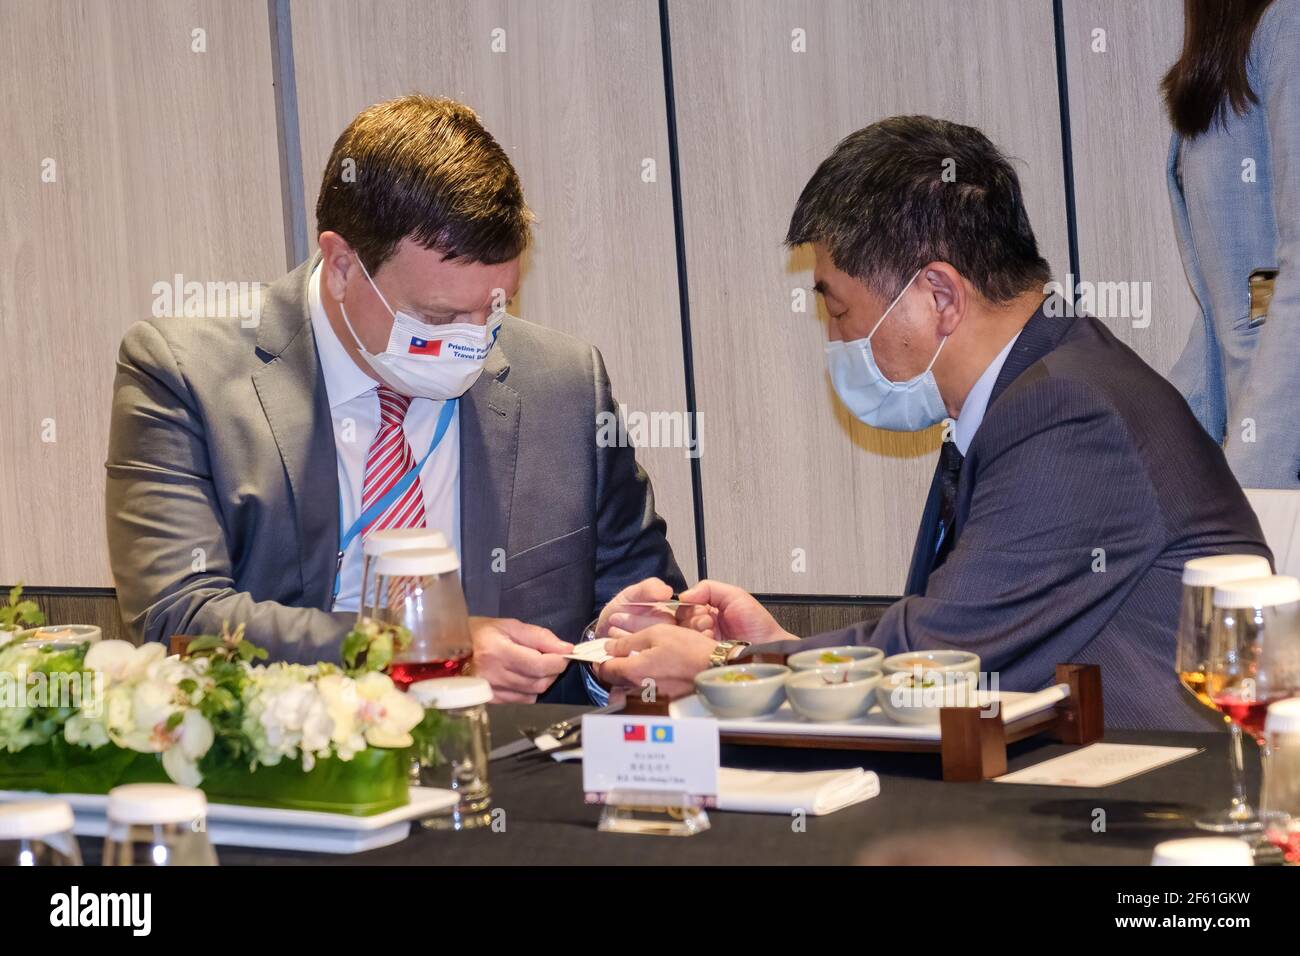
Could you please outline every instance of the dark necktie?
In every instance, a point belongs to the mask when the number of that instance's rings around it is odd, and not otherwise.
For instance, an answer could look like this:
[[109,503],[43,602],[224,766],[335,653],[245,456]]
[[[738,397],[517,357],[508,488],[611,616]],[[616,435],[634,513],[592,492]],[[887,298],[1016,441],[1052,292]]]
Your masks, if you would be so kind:
[[939,515],[940,525],[937,538],[932,571],[940,567],[952,549],[955,529],[956,501],[957,487],[961,469],[964,458],[953,441],[943,441],[941,448],[940,473],[939,472],[941,494]]

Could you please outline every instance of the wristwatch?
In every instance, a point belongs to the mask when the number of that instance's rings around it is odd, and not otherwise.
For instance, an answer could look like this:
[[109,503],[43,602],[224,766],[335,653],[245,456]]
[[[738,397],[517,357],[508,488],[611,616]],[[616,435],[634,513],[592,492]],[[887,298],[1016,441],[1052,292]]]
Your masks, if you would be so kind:
[[717,643],[710,656],[709,667],[716,667],[724,666],[738,653],[751,646],[751,642],[734,640],[725,640]]

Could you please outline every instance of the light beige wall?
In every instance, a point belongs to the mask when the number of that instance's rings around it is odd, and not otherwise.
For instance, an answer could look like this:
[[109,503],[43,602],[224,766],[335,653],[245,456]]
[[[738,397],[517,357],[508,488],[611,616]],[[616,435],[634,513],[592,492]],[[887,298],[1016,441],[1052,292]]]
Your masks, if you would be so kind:
[[[710,575],[765,592],[896,594],[902,590],[912,543],[937,452],[939,431],[911,437],[864,428],[834,399],[825,371],[817,311],[792,313],[793,290],[812,285],[809,253],[788,254],[780,245],[796,198],[816,166],[843,136],[889,114],[926,113],[981,126],[1016,162],[1040,245],[1055,269],[1066,271],[1067,243],[1051,3],[978,0],[963,3],[842,0],[670,0],[671,28],[697,393],[702,423],[703,492]],[[804,30],[807,53],[793,52],[794,30]]]
[[[703,439],[702,478],[710,574],[765,592],[864,594],[900,591],[938,436],[897,436],[861,427],[834,400],[824,373],[817,314],[791,312],[792,291],[811,282],[808,255],[788,255],[780,244],[796,194],[841,136],[887,114],[922,111],[980,125],[1016,159],[1041,245],[1059,276],[1068,266],[1051,0],[669,0],[695,375]],[[284,272],[286,242],[267,0],[5,0],[0,5],[0,85],[8,101],[0,143],[0,331],[6,360],[0,383],[0,580],[75,587],[111,584],[103,543],[102,471],[116,343],[131,320],[150,314],[155,281],[271,279]],[[657,0],[292,0],[303,185],[308,224],[327,151],[349,118],[368,103],[414,89],[454,96],[475,106],[516,162],[540,220],[517,312],[600,346],[620,397],[635,411],[683,411],[686,392]],[[1111,325],[1161,372],[1173,363],[1195,311],[1175,249],[1163,177],[1167,130],[1155,86],[1181,38],[1180,0],[1070,0],[1064,6],[1080,254],[1085,279],[1152,281],[1156,308],[1150,329]],[[695,565],[690,467],[682,449],[644,449],[681,563],[690,575]],[[1107,29],[1108,53],[1091,53],[1093,29]],[[206,30],[207,53],[191,53],[192,30]],[[57,182],[40,181],[44,158],[57,162]],[[807,53],[791,52],[794,29],[805,30]],[[504,29],[506,53],[492,52],[495,29]]]
[[[265,280],[284,271],[285,254],[266,0],[56,0],[6,0],[0,7],[0,86],[5,100],[0,148],[0,355],[0,581],[73,586],[109,586],[103,515],[104,462],[113,372],[119,339],[130,323],[151,315],[154,282],[171,282],[175,273],[197,281]],[[206,52],[192,52],[195,29],[205,31]],[[56,181],[43,182],[42,172],[51,167]]]
[[[331,0],[291,5],[306,201],[314,244],[314,203],[330,147],[351,118],[366,105],[410,91],[453,97],[472,106],[509,154],[522,179],[527,199],[539,218],[520,294],[512,311],[529,320],[570,333],[599,347],[606,360],[618,399],[634,411],[684,412],[686,408],[665,103],[657,7],[651,0],[569,0],[545,3],[495,0]],[[694,578],[695,550],[689,459],[684,448],[649,448],[637,454],[654,479],[659,509],[668,521],[670,540],[685,574]],[[654,162],[654,181],[643,181],[644,161]],[[493,41],[504,42],[504,52],[493,52]]]
[[1150,318],[1106,318],[1107,325],[1160,373],[1167,374],[1181,351],[1198,310],[1179,257],[1165,178],[1171,130],[1159,92],[1159,80],[1179,54],[1182,38],[1182,0],[1073,0],[1065,5],[1064,25],[1081,278],[1092,283],[1150,283]]

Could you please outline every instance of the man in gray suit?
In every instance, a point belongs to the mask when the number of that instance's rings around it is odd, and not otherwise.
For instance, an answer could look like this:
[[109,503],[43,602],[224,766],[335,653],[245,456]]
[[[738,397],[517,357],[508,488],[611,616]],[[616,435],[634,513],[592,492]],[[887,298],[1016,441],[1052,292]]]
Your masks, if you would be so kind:
[[650,576],[684,586],[654,507],[651,485],[629,447],[598,447],[597,416],[617,408],[600,354],[589,345],[506,314],[532,219],[509,158],[468,108],[448,100],[408,96],[363,110],[338,140],[327,165],[316,211],[320,253],[269,288],[253,329],[234,321],[168,319],[139,322],[124,336],[116,378],[107,469],[107,523],[112,567],[124,618],[137,639],[157,641],[238,624],[276,659],[310,662],[331,658],[357,616],[362,540],[377,529],[422,527],[442,530],[460,555],[462,580],[471,614],[475,673],[490,679],[500,700],[603,700],[604,690],[563,656],[603,605],[629,584]]
[[893,117],[850,135],[819,168],[799,197],[786,242],[813,245],[817,284],[829,315],[828,370],[839,397],[861,421],[890,430],[920,430],[950,419],[914,551],[905,595],[877,621],[798,642],[741,588],[706,580],[681,596],[717,609],[685,620],[686,627],[615,614],[607,621],[614,660],[598,668],[603,680],[633,686],[650,677],[668,694],[685,692],[695,672],[748,654],[746,644],[762,644],[765,652],[867,642],[891,653],[942,648],[973,650],[1006,690],[1029,691],[1048,685],[1058,662],[1101,664],[1107,724],[1123,727],[1204,728],[1204,718],[1173,673],[1182,564],[1201,555],[1237,552],[1270,556],[1257,521],[1217,445],[1199,427],[1182,396],[1093,318],[1069,318],[1061,300],[1043,295],[1050,276],[1028,221],[1015,171],[989,140],[976,129],[925,117]]

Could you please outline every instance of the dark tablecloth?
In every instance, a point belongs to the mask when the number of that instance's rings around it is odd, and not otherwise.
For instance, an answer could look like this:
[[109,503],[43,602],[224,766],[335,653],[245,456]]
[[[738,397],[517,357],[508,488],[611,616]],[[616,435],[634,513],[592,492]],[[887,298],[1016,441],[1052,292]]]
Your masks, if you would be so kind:
[[[431,832],[416,826],[408,840],[363,854],[341,856],[217,847],[221,864],[425,864],[434,865],[523,864],[737,865],[853,863],[864,847],[885,836],[959,826],[988,831],[1038,862],[1053,864],[1149,864],[1152,847],[1161,840],[1195,834],[1190,821],[1206,811],[1222,809],[1230,799],[1226,733],[1107,732],[1106,741],[1201,747],[1202,754],[1103,789],[1058,788],[991,783],[946,783],[941,780],[938,755],[864,753],[723,746],[724,766],[784,770],[807,770],[863,766],[880,774],[881,792],[876,798],[827,816],[808,818],[803,831],[787,816],[712,811],[710,831],[688,838],[611,834],[595,829],[601,808],[583,804],[580,764],[506,758],[490,765],[494,805],[504,810],[505,831]],[[583,709],[560,705],[492,706],[493,745],[517,738],[519,725],[542,726]],[[1012,749],[1009,769],[1018,769],[1070,750],[1066,745],[1026,740]],[[1255,746],[1247,741],[1248,794],[1258,794],[1259,762]],[[82,840],[89,863],[98,858],[98,841]],[[1104,830],[1097,830],[1098,810],[1104,811]]]

